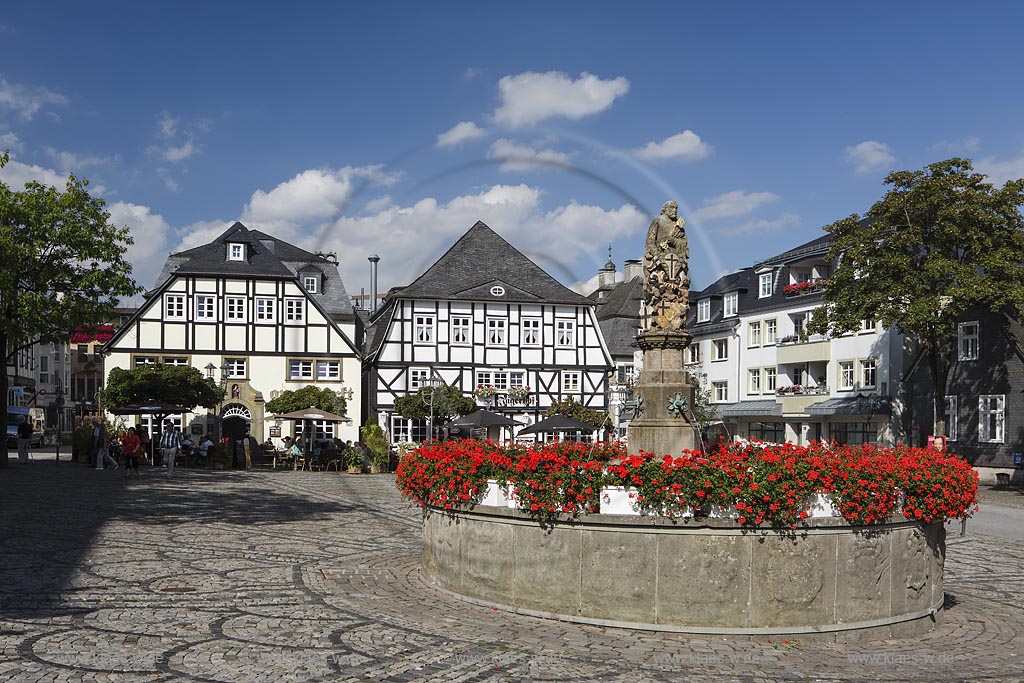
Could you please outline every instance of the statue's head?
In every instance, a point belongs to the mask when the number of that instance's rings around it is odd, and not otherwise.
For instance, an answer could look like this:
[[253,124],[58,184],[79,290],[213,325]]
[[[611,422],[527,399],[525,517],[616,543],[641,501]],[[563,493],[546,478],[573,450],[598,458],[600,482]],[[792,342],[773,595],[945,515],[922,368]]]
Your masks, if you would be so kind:
[[666,216],[673,220],[677,220],[678,210],[678,205],[676,201],[670,200],[663,205],[661,212],[661,214]]

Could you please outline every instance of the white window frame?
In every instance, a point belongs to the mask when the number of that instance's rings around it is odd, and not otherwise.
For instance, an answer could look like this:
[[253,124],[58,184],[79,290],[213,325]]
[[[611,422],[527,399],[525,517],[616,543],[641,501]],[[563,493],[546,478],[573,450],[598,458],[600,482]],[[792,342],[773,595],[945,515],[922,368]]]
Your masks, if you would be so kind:
[[244,244],[240,243],[228,243],[227,248],[227,260],[232,261],[245,261],[245,251]]
[[509,373],[506,371],[494,371],[492,377],[493,377],[492,384],[496,390],[503,391],[507,391],[509,384]]
[[137,368],[145,365],[156,364],[160,361],[157,357],[147,356],[136,356],[133,360],[133,367]]
[[247,378],[247,370],[248,366],[247,359],[243,358],[226,358],[225,361],[226,368],[225,372],[228,379],[243,379]]
[[944,404],[946,421],[945,429],[947,441],[957,441],[958,435],[958,397],[955,395],[946,395]]
[[758,368],[752,368],[748,370],[748,394],[755,395],[759,395],[762,393],[761,384],[761,370]]
[[856,382],[855,363],[853,360],[842,360],[837,362],[837,389],[841,391],[852,391],[855,387]]
[[772,294],[772,287],[773,273],[764,273],[759,275],[759,298],[769,298]]
[[696,322],[700,323],[710,321],[710,298],[698,299],[697,305]]
[[507,340],[508,322],[506,318],[488,317],[486,320],[486,347],[497,347],[502,348],[507,347]]
[[1005,443],[1005,395],[980,395],[979,400],[979,441],[985,443]]
[[472,344],[472,320],[470,316],[464,315],[451,316],[450,323],[450,344],[457,346],[467,346]]
[[303,276],[303,286],[308,293],[317,293],[318,285],[318,280],[317,276]]
[[764,368],[764,388],[763,393],[768,394],[775,392],[777,385],[777,368],[773,367]]
[[[777,343],[778,335],[778,323],[777,318],[773,318],[764,320],[764,337],[763,346],[775,345]],[[769,330],[771,334],[769,336]]]
[[428,386],[429,382],[430,372],[428,368],[410,368],[409,373],[409,391],[417,391],[422,388]]
[[173,294],[169,293],[164,295],[164,320],[183,320],[186,318],[185,311],[185,294]]
[[242,296],[225,296],[225,321],[246,322],[246,298]]
[[687,359],[686,363],[690,365],[699,364],[700,362],[700,341],[692,341],[690,345],[687,348]]
[[521,346],[526,347],[540,347],[543,341],[542,332],[542,322],[540,318],[523,318],[521,322]]
[[526,371],[509,371],[508,376],[508,384],[509,388],[518,387],[523,387],[527,386],[526,381]]
[[877,332],[877,320],[861,320],[861,328],[859,332],[861,334],[872,334]]
[[738,313],[738,292],[731,292],[724,295],[723,300],[723,317],[735,317]]
[[337,360],[316,360],[316,379],[318,382],[341,381],[341,363]]
[[[860,388],[871,389],[877,387],[878,377],[878,364],[876,359],[872,358],[866,358],[859,361],[859,366]],[[869,383],[867,373],[870,371],[873,376],[873,382]]]
[[285,314],[284,319],[286,324],[300,324],[305,322],[305,299],[299,298],[285,298]]
[[716,362],[727,361],[729,356],[729,337],[712,339],[712,362]]
[[958,361],[964,361],[978,360],[979,356],[980,336],[980,325],[976,320],[967,322],[959,323],[958,328]]
[[724,403],[728,402],[728,381],[716,381],[712,382],[713,399],[715,403]]
[[413,341],[415,345],[433,345],[436,340],[436,316],[432,314],[424,314],[418,313],[414,315]]
[[315,368],[313,360],[309,359],[288,359],[288,380],[292,381],[313,380],[315,376]]
[[561,374],[561,390],[563,394],[572,393],[572,394],[581,393],[582,381],[582,373],[578,371],[563,370]]
[[575,321],[569,320],[555,320],[555,327],[556,332],[555,337],[555,344],[557,348],[575,348]]
[[216,320],[216,295],[199,294],[195,296],[196,308],[196,320]]
[[276,322],[276,299],[272,297],[256,297],[254,305],[255,311],[255,322],[259,324],[272,324]]
[[184,367],[189,365],[189,361],[188,357],[174,356],[176,357],[164,357],[161,359],[161,363],[169,366]]
[[761,321],[753,321],[748,323],[748,347],[760,347],[762,344],[762,334]]

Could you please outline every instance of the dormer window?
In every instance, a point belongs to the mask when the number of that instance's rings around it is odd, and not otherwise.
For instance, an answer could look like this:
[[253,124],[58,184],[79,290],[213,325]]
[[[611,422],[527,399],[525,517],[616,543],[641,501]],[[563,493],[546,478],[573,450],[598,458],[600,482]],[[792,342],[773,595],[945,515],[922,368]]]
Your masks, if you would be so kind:
[[738,293],[734,292],[724,294],[723,305],[723,317],[736,316],[738,311]]
[[710,320],[710,299],[698,299],[697,308],[697,322],[706,322]]
[[227,257],[229,261],[245,261],[245,253],[244,244],[240,243],[228,243],[227,248]]
[[315,276],[303,276],[303,285],[308,293],[317,293],[318,289],[318,278]]
[[764,273],[759,275],[759,298],[766,298],[772,296],[772,273]]

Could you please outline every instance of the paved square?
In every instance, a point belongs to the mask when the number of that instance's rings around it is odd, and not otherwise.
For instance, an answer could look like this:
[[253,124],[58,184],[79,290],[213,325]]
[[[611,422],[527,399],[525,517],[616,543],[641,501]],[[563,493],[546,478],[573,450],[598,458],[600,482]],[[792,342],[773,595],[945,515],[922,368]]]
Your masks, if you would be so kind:
[[226,682],[353,681],[682,681],[1020,681],[1024,676],[1024,584],[1020,577],[1024,543],[977,536],[959,537],[950,526],[946,579],[947,607],[943,624],[919,638],[840,645],[796,639],[773,643],[610,629],[535,619],[466,604],[435,593],[419,579],[419,511],[407,507],[394,490],[391,476],[256,471],[244,472],[180,471],[169,481],[148,467],[140,479],[125,481],[120,474],[52,460],[0,470],[0,503],[4,532],[0,541],[0,681],[222,681]]

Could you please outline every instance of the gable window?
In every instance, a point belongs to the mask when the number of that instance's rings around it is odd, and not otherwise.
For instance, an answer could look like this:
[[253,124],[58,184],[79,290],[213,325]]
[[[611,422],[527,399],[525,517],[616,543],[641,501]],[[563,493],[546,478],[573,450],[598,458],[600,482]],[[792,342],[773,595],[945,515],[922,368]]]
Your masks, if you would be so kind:
[[839,375],[838,388],[841,390],[853,390],[855,381],[854,370],[854,365],[853,361],[841,361],[838,363]]
[[275,298],[257,297],[255,300],[256,322],[271,323],[276,321],[275,312]]
[[228,260],[233,261],[245,261],[245,255],[244,244],[238,243],[228,243]]
[[215,318],[215,306],[216,300],[214,296],[206,295],[196,295],[196,320],[211,320]]
[[156,364],[159,360],[155,357],[135,357],[134,362],[134,367],[140,367],[146,365],[152,364]]
[[764,320],[764,345],[774,345],[777,340],[777,320],[775,319]]
[[457,345],[467,345],[471,343],[471,325],[470,318],[465,316],[457,316],[451,318],[451,343]]
[[725,381],[717,381],[712,383],[714,397],[714,401],[718,403],[728,402],[728,383]]
[[774,367],[764,368],[764,393],[771,393],[776,390],[777,368]]
[[710,299],[699,299],[697,305],[697,322],[706,322],[710,320]]
[[164,365],[175,366],[185,366],[189,365],[187,357],[165,357],[161,360]]
[[541,320],[534,318],[524,318],[521,322],[521,329],[522,339],[521,344],[524,346],[536,347],[541,345]]
[[759,298],[766,298],[771,296],[772,292],[772,273],[764,273],[759,276]]
[[411,391],[415,391],[427,386],[429,378],[429,370],[414,368],[410,370],[409,383],[409,388]]
[[696,364],[700,363],[700,346],[698,341],[694,341],[687,347],[687,364]]
[[738,293],[733,292],[724,295],[723,304],[723,317],[729,317],[737,315],[738,309]]
[[316,293],[318,288],[318,278],[315,276],[303,276],[303,285],[307,292],[312,293]]
[[302,322],[304,319],[304,299],[285,299],[285,321],[292,323]]
[[956,395],[945,396],[943,421],[945,422],[945,430],[948,441],[956,441],[958,433],[958,399]]
[[760,346],[762,337],[761,332],[761,322],[749,322],[748,337],[748,346],[753,347]]
[[556,323],[556,346],[565,348],[574,346],[574,335],[575,325],[574,321],[558,320]]
[[728,359],[728,338],[712,339],[712,361],[723,361]]
[[433,344],[435,339],[435,317],[431,315],[416,315],[414,318],[414,340],[416,344]]
[[506,346],[506,328],[507,322],[505,319],[493,318],[487,318],[487,346]]
[[185,296],[178,294],[166,294],[164,298],[164,319],[176,319],[181,320],[185,319]]
[[313,361],[309,360],[289,360],[288,380],[301,380],[313,378]]
[[340,379],[340,361],[332,360],[319,360],[316,362],[317,380],[322,381],[336,381]]
[[234,379],[247,377],[247,361],[243,358],[229,358],[225,360],[227,377]]
[[877,383],[877,363],[875,359],[864,359],[860,361],[861,371],[861,388],[874,388]]
[[562,389],[563,393],[575,393],[580,391],[580,383],[581,373],[577,371],[563,371],[561,376],[562,380]]
[[979,351],[979,326],[978,322],[967,322],[958,324],[958,347],[959,353],[957,358],[961,361],[974,360],[978,359]]
[[748,394],[761,394],[761,374],[760,369],[755,368],[748,371]]
[[230,321],[246,321],[245,302],[245,298],[236,296],[227,296],[225,300],[226,319]]
[[979,400],[979,440],[983,442],[1000,443],[1004,442],[1005,400],[1004,395],[982,395]]

